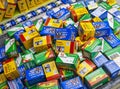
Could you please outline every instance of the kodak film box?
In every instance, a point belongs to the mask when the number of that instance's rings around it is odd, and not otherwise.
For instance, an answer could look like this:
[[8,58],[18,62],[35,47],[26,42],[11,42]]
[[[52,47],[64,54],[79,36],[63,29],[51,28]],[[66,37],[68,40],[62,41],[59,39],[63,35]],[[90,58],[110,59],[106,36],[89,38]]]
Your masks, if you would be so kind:
[[83,22],[84,21],[80,22],[78,30],[78,32],[81,38],[81,40],[84,40],[85,41],[92,37],[94,37],[95,33],[95,29],[91,22],[87,22],[85,21]]
[[[42,82],[37,84],[37,89],[59,89],[59,85],[58,80],[50,80],[52,81]],[[46,85],[47,85],[47,86],[46,87]]]
[[56,51],[57,53],[61,52],[68,53],[74,53],[75,51],[75,42],[73,41],[60,40],[56,40]]
[[82,78],[83,81],[84,79],[84,77],[88,74],[94,70],[95,70],[96,66],[93,62],[88,59],[86,59],[86,60],[79,64],[79,66],[77,70],[77,74]]
[[4,72],[5,75],[8,80],[12,80],[19,77],[19,72],[17,68],[17,66],[14,60],[14,58],[11,58],[3,62],[3,66]]
[[80,62],[79,56],[76,54],[71,54],[60,52],[58,55],[57,60],[56,58],[56,63],[59,68],[62,68],[76,70],[77,69]]
[[21,13],[24,12],[28,11],[28,7],[26,1],[27,0],[17,0],[17,2],[19,9]]
[[89,74],[86,76],[85,77],[85,82],[90,89],[94,89],[98,88],[98,87],[103,85],[108,82],[109,82],[109,77],[104,70],[100,67],[101,68],[99,68],[93,72]]
[[21,41],[26,49],[28,49],[32,47],[33,47],[33,38],[40,36],[39,35],[39,33],[34,29],[32,30],[30,30],[21,34],[20,37]]
[[26,0],[28,8],[30,9],[35,7],[36,5],[34,0]]
[[93,22],[102,22],[102,21],[99,17],[95,17],[91,20],[93,20]]
[[34,55],[35,57],[35,63],[38,65],[40,65],[49,61],[53,61],[52,60],[56,58],[54,57],[56,57],[54,52],[51,48],[49,49],[48,49],[39,53],[38,53]]
[[35,48],[36,52],[40,52],[47,49],[52,47],[52,41],[51,36],[47,35],[48,36],[35,37],[33,41],[33,47]]
[[1,1],[0,2],[0,22],[1,22],[5,14],[5,10],[6,11],[4,3]]
[[54,61],[50,61],[52,62],[48,62],[42,65],[43,68],[45,73],[46,78],[49,82],[49,80],[58,79],[60,78],[60,76],[55,63]]
[[16,0],[7,0],[6,5],[6,11],[5,16],[6,18],[10,18],[13,17],[14,13],[15,13],[16,5]]

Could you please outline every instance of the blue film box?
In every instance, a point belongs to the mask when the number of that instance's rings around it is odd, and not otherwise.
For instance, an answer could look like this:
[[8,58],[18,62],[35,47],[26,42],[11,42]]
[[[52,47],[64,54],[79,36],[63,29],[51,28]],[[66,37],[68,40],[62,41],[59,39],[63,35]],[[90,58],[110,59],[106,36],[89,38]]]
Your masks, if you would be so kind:
[[108,60],[100,51],[93,59],[93,61],[96,65],[97,67],[101,67],[102,65],[108,61]]
[[42,31],[41,29],[40,35],[44,35],[42,36],[47,35],[54,36],[55,34],[55,32],[56,28],[49,26],[43,26]]
[[37,14],[35,11],[32,11],[28,13],[27,12],[26,17],[29,19],[38,15]]
[[10,89],[23,89],[24,87],[23,83],[22,82],[18,77],[17,79],[10,81],[8,81],[8,86],[9,84]]
[[80,78],[81,77],[76,77],[62,82],[61,81],[61,85],[62,89],[84,89],[84,87]]
[[0,62],[5,61],[3,60],[7,58],[7,56],[5,54],[5,47],[1,47],[0,50]]
[[110,35],[110,31],[111,29],[108,22],[106,21],[102,22],[93,22],[93,26],[94,26],[96,30],[95,37],[98,37],[96,38],[101,37],[102,37]]
[[16,18],[16,22],[19,23],[23,22],[27,19],[26,18],[23,14],[22,16]]
[[31,69],[26,70],[26,78],[28,82],[29,85],[31,85],[41,82],[45,81],[45,76],[42,66],[38,66],[38,67]]
[[37,9],[36,11],[38,15],[48,10],[47,9],[47,8],[43,6],[42,7]]
[[65,20],[70,17],[70,13],[68,9],[64,8],[61,8],[60,10],[53,14],[53,18],[61,20],[59,19],[64,20]]
[[50,3],[45,7],[49,10],[56,7],[56,4],[54,2],[52,2]]
[[29,20],[27,21],[22,24],[24,28],[26,28],[30,27],[34,25],[32,21]]
[[18,67],[19,75],[20,73],[20,78],[21,80],[25,79],[25,70],[26,72],[24,65],[22,65]]
[[20,41],[20,34],[24,33],[24,30],[22,29],[18,31],[14,34],[14,38],[18,41]]
[[115,78],[118,77],[120,71],[120,67],[112,60],[111,60],[107,62],[103,65],[103,67],[107,74],[108,73],[109,74],[111,78]]
[[3,71],[3,66],[1,62],[0,63],[0,73],[4,72]]
[[120,45],[120,39],[118,39],[112,32],[109,36],[103,37],[106,41],[106,43],[107,41],[109,45],[113,48],[119,45]]

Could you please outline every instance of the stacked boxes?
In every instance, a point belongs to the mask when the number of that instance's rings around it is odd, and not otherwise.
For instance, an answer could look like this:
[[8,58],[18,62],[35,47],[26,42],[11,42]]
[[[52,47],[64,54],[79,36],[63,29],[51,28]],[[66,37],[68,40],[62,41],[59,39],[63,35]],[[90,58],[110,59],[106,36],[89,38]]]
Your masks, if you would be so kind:
[[5,14],[5,10],[6,10],[3,2],[1,0],[0,2],[0,22],[1,22]]

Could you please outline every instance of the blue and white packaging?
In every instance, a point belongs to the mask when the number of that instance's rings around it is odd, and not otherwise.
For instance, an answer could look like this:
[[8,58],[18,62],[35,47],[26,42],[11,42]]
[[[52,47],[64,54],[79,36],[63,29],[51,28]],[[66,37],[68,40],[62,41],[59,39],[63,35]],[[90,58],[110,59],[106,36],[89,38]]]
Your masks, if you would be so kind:
[[16,24],[15,20],[10,20],[12,21],[8,21],[5,25],[6,28],[9,28],[16,25]]
[[5,47],[1,47],[0,50],[0,62],[5,61],[3,60],[7,58],[7,56],[5,54]]
[[96,36],[97,38],[106,36],[110,35],[110,31],[111,29],[108,22],[106,21],[102,22],[94,22],[92,23],[96,30],[95,34],[95,38]]
[[118,18],[120,18],[120,11],[116,8],[112,7],[114,8],[112,8],[107,12],[109,12],[114,16]]
[[5,30],[5,26],[2,24],[1,23],[0,27],[2,30],[3,32]]
[[28,19],[32,18],[38,15],[37,14],[35,11],[32,11],[28,13],[27,12],[26,16]]
[[64,4],[68,4],[67,3],[71,4],[76,2],[78,0],[61,0]]
[[116,78],[116,76],[117,78],[120,72],[120,68],[113,60],[109,60],[111,61],[106,62],[103,67],[107,74],[108,73],[112,79]]
[[107,9],[106,11],[103,7],[99,6],[98,8],[91,13],[92,16],[101,18],[103,21],[106,17],[107,19],[107,12],[108,14]]
[[84,89],[84,87],[80,78],[81,77],[76,77],[62,82],[61,81],[61,85],[62,89]]
[[48,10],[47,9],[47,8],[43,6],[43,7],[37,9],[36,11],[38,15]]
[[46,35],[55,36],[55,32],[56,28],[48,26],[43,26],[42,31],[41,29],[40,35],[44,35],[42,36]]
[[62,1],[57,1],[55,2],[57,6],[59,6],[63,4]]
[[22,65],[18,67],[19,75],[20,73],[20,78],[21,80],[25,79],[25,70],[26,72],[24,65]]
[[34,25],[32,21],[29,20],[27,21],[22,24],[24,28],[28,28]]
[[4,72],[3,71],[3,67],[1,61],[0,63],[0,73]]
[[108,61],[108,60],[100,51],[93,59],[93,61],[96,65],[97,67],[101,67],[102,65]]
[[16,22],[19,23],[23,22],[27,19],[26,18],[23,14],[22,16],[16,18]]
[[109,45],[113,48],[119,45],[120,45],[120,39],[118,39],[112,32],[109,36],[103,37],[106,41],[106,43],[107,41]]
[[52,17],[54,15],[54,11],[52,10],[48,10],[46,13],[47,16]]
[[24,33],[24,30],[22,29],[18,31],[14,34],[14,38],[18,41],[20,42],[20,34]]
[[26,70],[26,78],[28,82],[29,85],[31,85],[41,82],[45,81],[45,76],[42,66],[38,66],[38,67]]
[[49,3],[46,7],[48,10],[56,7],[56,5],[53,1],[52,3]]
[[8,86],[9,84],[10,89],[23,89],[24,87],[24,86],[22,82],[22,81],[18,78],[11,81],[8,81]]
[[68,9],[64,8],[61,8],[60,10],[53,14],[53,18],[61,20],[59,19],[64,20],[65,20],[70,17],[70,13]]

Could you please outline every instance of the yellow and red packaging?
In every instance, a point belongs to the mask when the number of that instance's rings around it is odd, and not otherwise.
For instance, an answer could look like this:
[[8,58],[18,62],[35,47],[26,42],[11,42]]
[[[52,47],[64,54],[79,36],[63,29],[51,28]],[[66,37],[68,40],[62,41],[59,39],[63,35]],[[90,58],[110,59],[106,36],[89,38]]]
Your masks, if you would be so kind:
[[48,50],[47,49],[52,47],[52,41],[51,36],[47,35],[48,36],[35,37],[33,41],[33,46],[36,52],[40,52],[44,50]]
[[72,18],[76,23],[80,18],[80,17],[84,15],[84,14],[88,14],[88,12],[86,8],[85,7],[81,7],[83,8],[80,8],[73,10],[70,11],[72,16]]
[[5,16],[6,18],[10,18],[13,17],[14,13],[15,13],[16,5],[16,0],[7,0],[6,5],[6,11]]
[[40,35],[35,29],[31,29],[33,30],[30,30],[21,34],[20,37],[20,39],[26,49],[32,48],[33,46],[33,38],[40,36]]
[[5,10],[4,2],[3,4],[2,0],[0,2],[0,22],[1,22],[5,14],[6,8]]
[[102,22],[102,21],[99,17],[95,17],[91,20],[93,20],[93,22]]
[[61,20],[49,18],[47,18],[47,20],[45,22],[44,26],[50,26],[58,28],[62,28],[63,26],[63,21]]
[[58,79],[60,78],[60,75],[57,69],[56,65],[54,61],[50,61],[52,62],[48,62],[42,65],[43,68],[46,76],[46,78],[49,82],[49,80]]
[[30,27],[26,27],[25,30],[27,32],[34,29],[34,30],[38,31],[36,27],[33,25]]
[[82,78],[83,81],[84,79],[84,77],[91,72],[96,69],[96,67],[94,63],[88,59],[86,59],[86,60],[79,64],[79,66],[77,70],[77,74]]
[[95,33],[95,29],[91,22],[87,21],[81,21],[79,25],[78,31],[79,35],[80,36],[82,41],[87,41],[89,38],[94,37]]
[[61,52],[68,53],[74,53],[76,51],[75,46],[75,42],[74,41],[60,40],[56,40],[56,51],[57,53]]
[[19,9],[21,13],[24,12],[28,11],[28,7],[26,1],[27,0],[17,0],[17,2]]
[[117,0],[107,0],[107,3],[112,6],[113,5],[117,3]]
[[36,5],[34,0],[26,0],[27,4],[29,9],[34,8]]
[[8,80],[12,80],[19,77],[19,72],[17,68],[17,66],[14,60],[14,58],[9,58],[11,59],[7,59],[7,60],[3,62],[3,67],[4,73],[6,77]]

